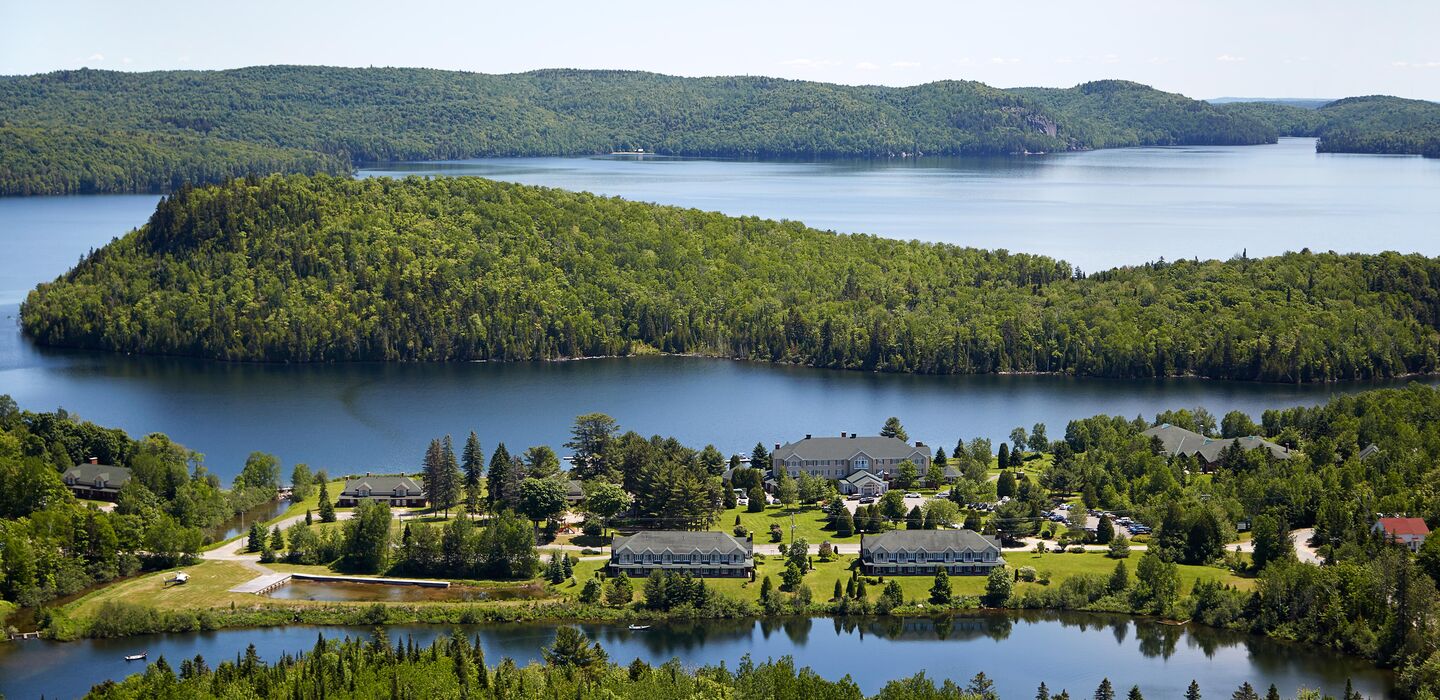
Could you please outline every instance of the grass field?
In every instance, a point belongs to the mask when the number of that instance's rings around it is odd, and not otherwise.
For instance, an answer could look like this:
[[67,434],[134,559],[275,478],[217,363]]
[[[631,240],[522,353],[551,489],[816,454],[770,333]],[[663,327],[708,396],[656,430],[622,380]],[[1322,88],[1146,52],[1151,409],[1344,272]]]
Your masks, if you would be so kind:
[[816,506],[803,507],[794,513],[793,522],[791,511],[777,505],[768,507],[762,512],[751,513],[742,507],[724,510],[711,529],[729,533],[733,531],[736,516],[738,515],[742,524],[754,535],[755,543],[770,543],[769,531],[771,524],[779,524],[784,534],[784,542],[791,542],[791,524],[795,525],[794,537],[807,539],[812,545],[827,540],[834,542],[859,542],[860,537],[857,533],[843,539],[830,530],[823,529],[827,523],[825,513]]

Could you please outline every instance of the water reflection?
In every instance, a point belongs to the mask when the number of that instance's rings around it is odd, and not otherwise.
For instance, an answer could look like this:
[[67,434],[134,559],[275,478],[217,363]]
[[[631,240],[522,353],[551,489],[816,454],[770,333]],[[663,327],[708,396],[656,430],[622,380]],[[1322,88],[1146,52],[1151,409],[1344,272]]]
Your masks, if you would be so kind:
[[[783,618],[759,620],[709,620],[664,622],[644,631],[631,631],[623,624],[579,624],[620,665],[638,657],[655,666],[677,657],[687,666],[734,664],[747,654],[758,661],[787,655],[826,678],[852,677],[867,694],[877,692],[885,681],[925,671],[933,678],[964,681],[981,670],[995,680],[997,690],[1006,700],[1031,697],[1041,679],[1054,690],[1068,689],[1073,696],[1088,696],[1104,676],[1124,687],[1137,684],[1147,697],[1181,697],[1190,680],[1197,679],[1208,697],[1228,696],[1242,681],[1263,688],[1273,683],[1287,696],[1303,685],[1339,696],[1348,678],[1363,695],[1385,699],[1394,687],[1391,673],[1321,648],[1294,645],[1238,633],[1110,615],[1028,612],[1015,614],[983,613],[927,618]],[[312,648],[316,637],[370,636],[370,628],[290,627],[161,635],[119,640],[89,640],[71,643],[35,642],[0,645],[0,692],[10,697],[75,696],[96,682],[137,671],[120,657],[141,649],[173,659],[201,654],[212,660],[231,658],[252,643],[268,661]],[[554,641],[556,625],[547,623],[460,626],[467,635],[478,636],[493,663],[507,656],[522,664],[540,660],[540,649]],[[451,631],[451,626],[401,625],[386,629],[391,641],[410,637],[421,646]]]

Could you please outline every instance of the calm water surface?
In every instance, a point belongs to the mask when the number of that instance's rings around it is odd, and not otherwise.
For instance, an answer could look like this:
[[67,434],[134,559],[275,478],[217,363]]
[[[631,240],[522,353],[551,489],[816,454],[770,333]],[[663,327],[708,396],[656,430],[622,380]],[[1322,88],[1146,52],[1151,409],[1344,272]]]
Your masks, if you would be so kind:
[[[901,416],[914,438],[951,447],[961,436],[1005,439],[1012,427],[1044,422],[1056,438],[1070,419],[1101,413],[1150,416],[1163,409],[1203,405],[1217,414],[1323,402],[1333,394],[1370,388],[1370,384],[1301,387],[1183,380],[1155,381],[1078,380],[1054,377],[926,377],[864,374],[686,358],[633,358],[560,363],[384,365],[245,365],[41,350],[22,339],[15,324],[19,303],[32,285],[63,273],[81,254],[144,222],[157,196],[0,198],[0,392],[37,411],[63,406],[89,419],[139,435],[158,430],[207,455],[210,469],[232,477],[252,449],[339,473],[417,466],[429,438],[475,430],[488,450],[502,440],[512,449],[564,442],[573,416],[592,411],[611,413],[627,428],[736,452],[813,433],[874,432],[889,415]],[[1052,253],[1075,260],[1088,269],[1162,256],[1227,256],[1247,246],[1252,255],[1304,247],[1370,251],[1385,248],[1440,254],[1440,162],[1398,157],[1315,155],[1311,140],[1287,140],[1278,146],[1115,150],[1032,158],[794,163],[592,158],[512,159],[417,165],[365,172],[370,175],[418,172],[468,173],[740,213],[797,218],[820,226]]]
[[1021,158],[937,158],[785,163],[619,157],[495,159],[376,166],[361,175],[465,174],[746,215],[799,220],[820,228],[1037,253],[1065,259],[1087,270],[1179,257],[1226,258],[1248,249],[1249,255],[1270,255],[1300,249],[1372,252],[1386,250],[1440,254],[1440,159],[1314,153],[1314,139],[1292,138],[1269,146],[1135,148]]
[[[1245,681],[1263,690],[1273,683],[1289,698],[1301,687],[1317,688],[1338,697],[1348,677],[1363,694],[1376,699],[1389,697],[1394,682],[1390,674],[1360,661],[1323,650],[1210,629],[1177,627],[1119,617],[1069,614],[1026,614],[965,617],[941,620],[842,620],[827,618],[755,621],[712,621],[659,625],[645,632],[630,632],[620,625],[580,625],[605,647],[613,661],[625,665],[637,657],[655,665],[677,657],[688,667],[723,664],[733,667],[747,653],[757,661],[789,655],[829,679],[850,675],[867,694],[876,692],[886,681],[924,671],[932,678],[965,681],[981,670],[993,679],[1003,700],[1029,699],[1042,679],[1055,692],[1066,688],[1073,697],[1088,697],[1106,676],[1123,692],[1138,684],[1147,698],[1180,698],[1192,678],[1199,682],[1206,697],[1226,697]],[[317,636],[369,636],[369,629],[301,626],[57,643],[42,640],[0,646],[0,693],[14,699],[75,697],[96,683],[143,670],[122,660],[123,655],[146,650],[152,660],[163,654],[174,667],[179,659],[201,654],[212,664],[234,658],[252,643],[267,661],[313,648]],[[491,664],[507,656],[522,664],[539,660],[540,648],[553,642],[555,626],[544,623],[465,627],[467,634],[479,636]],[[392,642],[409,635],[426,644],[450,627],[394,626],[387,629]]]

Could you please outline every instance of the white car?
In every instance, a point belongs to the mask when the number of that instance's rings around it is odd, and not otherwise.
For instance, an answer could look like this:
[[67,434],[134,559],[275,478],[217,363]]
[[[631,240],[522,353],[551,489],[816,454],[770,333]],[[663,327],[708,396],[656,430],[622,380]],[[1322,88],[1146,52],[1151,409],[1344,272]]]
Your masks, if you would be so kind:
[[916,499],[921,498],[921,494],[914,492],[909,492],[904,494],[904,498],[909,498]]
[[740,498],[736,500],[739,507],[748,507],[749,503],[749,498]]

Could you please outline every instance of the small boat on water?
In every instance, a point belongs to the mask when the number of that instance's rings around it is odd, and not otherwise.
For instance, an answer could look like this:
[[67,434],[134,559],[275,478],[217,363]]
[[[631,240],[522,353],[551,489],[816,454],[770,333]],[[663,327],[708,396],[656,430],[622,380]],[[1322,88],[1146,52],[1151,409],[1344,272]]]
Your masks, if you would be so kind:
[[142,652],[137,654],[123,656],[126,661],[137,661],[144,660],[148,657],[146,652]]
[[650,629],[652,625],[644,625],[630,624],[628,627],[629,630],[634,631],[642,631]]

